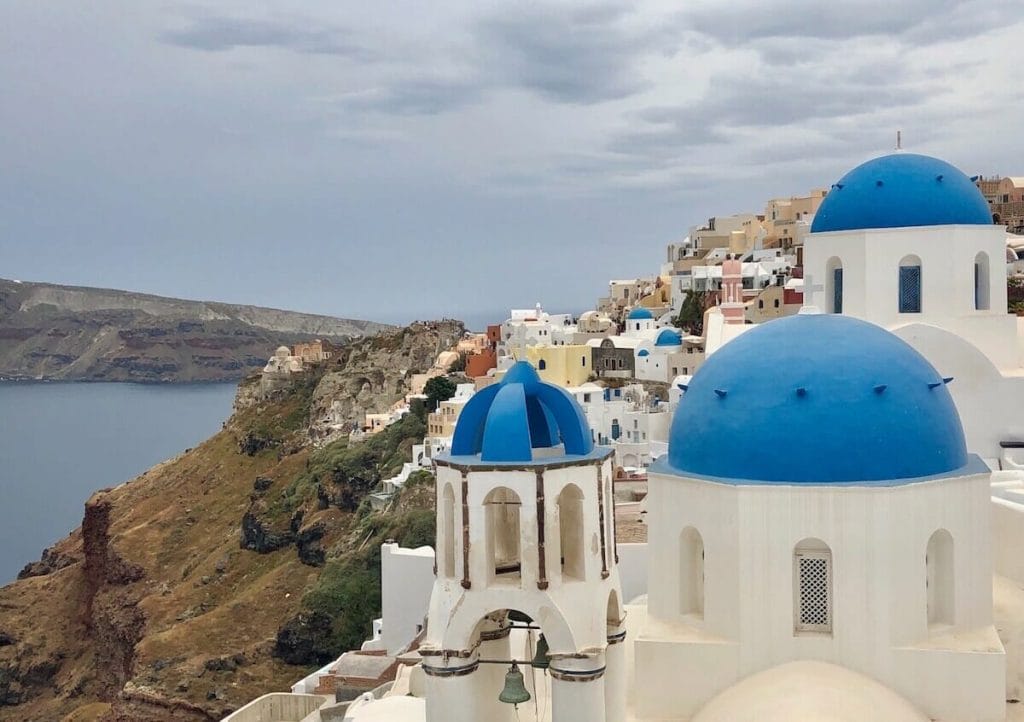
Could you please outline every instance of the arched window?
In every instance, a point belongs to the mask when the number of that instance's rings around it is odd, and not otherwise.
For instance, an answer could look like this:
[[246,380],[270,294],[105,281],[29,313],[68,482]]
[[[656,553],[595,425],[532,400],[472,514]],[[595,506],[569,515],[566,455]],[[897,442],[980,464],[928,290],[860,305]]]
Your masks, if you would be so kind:
[[546,368],[546,362],[544,359],[540,359],[538,363],[538,370],[545,370]]
[[451,484],[446,484],[443,493],[442,512],[443,560],[442,575],[450,578],[455,576],[455,503],[453,490]]
[[833,608],[832,557],[830,548],[821,539],[803,539],[794,549],[793,585],[794,603],[794,633],[817,633],[832,634]]
[[929,625],[953,625],[955,620],[954,599],[954,546],[951,534],[946,529],[939,529],[933,533],[927,544],[926,557],[927,608]]
[[976,256],[974,266],[974,306],[976,310],[990,310],[990,283],[989,260],[988,255],[983,252],[979,252]]
[[514,491],[505,487],[498,487],[490,492],[485,499],[486,552],[493,580],[509,579],[517,581],[521,578],[520,521],[520,499]]
[[899,265],[899,286],[898,305],[900,313],[920,313],[922,308],[922,265],[919,257],[911,255],[903,258]]
[[826,287],[825,292],[826,296],[827,313],[841,314],[843,311],[843,267],[841,259],[837,257],[831,257],[826,264]]
[[764,304],[763,300],[759,299],[758,302],[758,308],[763,310]]
[[704,547],[702,538],[699,532],[693,527],[687,527],[681,532],[679,548],[680,614],[702,617],[704,612]]
[[573,484],[568,484],[559,495],[557,502],[559,517],[559,526],[561,557],[561,567],[563,580],[585,580],[583,497],[581,490]]
[[617,418],[613,418],[611,425],[611,439],[616,440],[620,437],[621,433],[619,422]]

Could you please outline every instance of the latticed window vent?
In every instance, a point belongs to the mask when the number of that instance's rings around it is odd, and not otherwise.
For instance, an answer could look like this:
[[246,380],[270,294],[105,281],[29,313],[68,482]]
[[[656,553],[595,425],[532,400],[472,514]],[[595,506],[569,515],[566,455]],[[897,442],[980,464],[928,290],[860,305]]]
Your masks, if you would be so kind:
[[795,574],[797,607],[795,611],[795,628],[797,632],[809,632],[830,633],[832,629],[832,582],[831,555],[829,551],[814,551],[798,550],[795,555]]
[[902,266],[899,270],[899,312],[904,313],[921,313],[921,266]]

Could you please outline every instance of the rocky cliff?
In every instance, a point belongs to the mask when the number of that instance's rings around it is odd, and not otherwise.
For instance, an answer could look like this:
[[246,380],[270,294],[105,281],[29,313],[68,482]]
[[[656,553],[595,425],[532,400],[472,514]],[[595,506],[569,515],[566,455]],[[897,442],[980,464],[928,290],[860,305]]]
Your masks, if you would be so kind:
[[[427,370],[436,347],[461,328],[460,324],[418,324],[382,345],[375,337],[354,342],[347,358],[302,374],[272,399],[259,401],[246,392],[253,380],[240,386],[238,408],[223,430],[201,445],[123,485],[99,491],[86,503],[82,526],[26,567],[16,582],[0,589],[0,720],[15,722],[210,722],[265,692],[283,689],[364,638],[379,611],[378,546],[388,536],[410,546],[431,542],[434,533],[433,488],[429,478],[413,479],[385,512],[372,512],[363,497],[383,479],[395,474],[425,430],[424,418],[411,414],[364,442],[337,441],[314,449],[310,423],[328,400],[377,410],[399,393],[410,374]],[[386,370],[372,377],[370,392],[349,382],[369,372],[372,358]]]
[[277,346],[319,338],[340,342],[392,328],[375,322],[343,319],[249,306],[184,300],[120,291],[0,280],[0,379],[90,380],[95,381],[181,382],[238,380],[264,363]]

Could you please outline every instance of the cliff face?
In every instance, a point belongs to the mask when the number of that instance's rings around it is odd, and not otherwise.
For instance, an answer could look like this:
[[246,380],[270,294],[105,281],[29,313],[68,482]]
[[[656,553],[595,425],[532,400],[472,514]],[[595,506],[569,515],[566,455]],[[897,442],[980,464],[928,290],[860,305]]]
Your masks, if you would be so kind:
[[453,320],[434,322],[418,322],[402,329],[386,332],[350,345],[331,363],[312,394],[312,433],[318,437],[329,436],[328,422],[340,423],[345,432],[362,422],[364,414],[385,412],[390,406],[410,392],[412,376],[430,369],[439,353],[453,348],[465,333],[464,323]]
[[0,280],[0,378],[63,380],[174,382],[238,380],[255,368],[262,367],[275,347],[318,338],[343,341],[391,328],[374,322],[342,319],[249,306],[183,300],[119,291]]
[[[48,550],[40,561],[27,565],[18,581],[0,589],[0,721],[205,722],[217,720],[265,692],[282,689],[364,637],[377,610],[374,554],[386,535],[414,545],[433,539],[433,487],[428,483],[412,484],[390,511],[378,514],[359,504],[364,494],[398,468],[424,430],[423,420],[411,415],[363,443],[350,445],[346,439],[315,450],[310,442],[310,426],[327,376],[355,373],[343,362],[297,376],[291,386],[270,400],[258,401],[247,392],[253,381],[241,384],[237,409],[223,430],[201,445],[123,485],[98,492],[86,503],[82,526]],[[431,361],[438,328],[425,325],[398,336],[379,384],[389,400],[408,372],[424,371]],[[423,359],[401,356],[401,349],[422,349]],[[353,344],[357,354],[376,339],[365,339]],[[352,404],[340,389],[335,399]]]

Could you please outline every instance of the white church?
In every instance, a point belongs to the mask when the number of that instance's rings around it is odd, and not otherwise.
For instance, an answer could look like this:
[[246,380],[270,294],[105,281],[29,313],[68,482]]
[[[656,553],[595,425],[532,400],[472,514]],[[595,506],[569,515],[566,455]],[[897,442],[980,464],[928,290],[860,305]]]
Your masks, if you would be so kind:
[[[804,249],[808,296],[819,296],[799,314],[748,328],[709,356],[685,387],[671,426],[668,451],[649,468],[646,546],[617,544],[612,486],[613,452],[592,442],[587,420],[574,398],[521,363],[466,403],[449,453],[438,458],[436,571],[416,664],[391,692],[349,704],[344,720],[411,722],[796,722],[800,721],[973,722],[1020,719],[1009,693],[1020,685],[1024,631],[1024,546],[1024,475],[1018,454],[1024,445],[1024,329],[1006,311],[1005,229],[991,224],[986,202],[964,173],[935,158],[901,153],[865,162],[836,183],[819,210]],[[1016,595],[997,610],[993,591],[1008,585],[1000,575],[1014,576]]]

